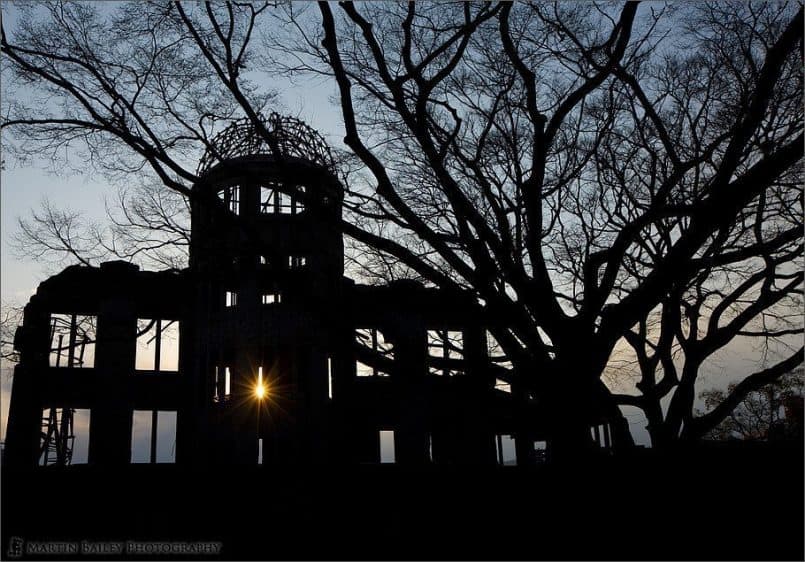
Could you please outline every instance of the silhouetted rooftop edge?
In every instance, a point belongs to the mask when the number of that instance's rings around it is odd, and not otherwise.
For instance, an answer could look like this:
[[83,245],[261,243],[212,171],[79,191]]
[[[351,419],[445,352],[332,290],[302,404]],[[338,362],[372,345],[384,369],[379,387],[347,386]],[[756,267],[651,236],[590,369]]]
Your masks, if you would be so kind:
[[267,117],[262,118],[262,124],[265,128],[265,132],[261,131],[255,122],[248,118],[233,121],[228,127],[213,137],[208,148],[202,157],[197,171],[198,175],[203,175],[220,162],[239,157],[248,156],[267,155],[279,160],[288,157],[302,159],[332,171],[336,168],[330,148],[322,136],[315,130],[299,119],[271,112]]

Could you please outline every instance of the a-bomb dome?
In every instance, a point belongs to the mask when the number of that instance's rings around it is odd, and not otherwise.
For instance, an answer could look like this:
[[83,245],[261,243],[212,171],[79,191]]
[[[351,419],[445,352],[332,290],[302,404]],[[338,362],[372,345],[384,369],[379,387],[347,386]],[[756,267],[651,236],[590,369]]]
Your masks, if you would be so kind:
[[273,157],[279,160],[287,158],[298,158],[334,171],[335,166],[330,148],[320,134],[301,120],[272,112],[262,120],[263,131],[252,119],[244,118],[236,121],[213,137],[199,164],[198,174],[203,175],[219,162],[239,157],[260,155]]

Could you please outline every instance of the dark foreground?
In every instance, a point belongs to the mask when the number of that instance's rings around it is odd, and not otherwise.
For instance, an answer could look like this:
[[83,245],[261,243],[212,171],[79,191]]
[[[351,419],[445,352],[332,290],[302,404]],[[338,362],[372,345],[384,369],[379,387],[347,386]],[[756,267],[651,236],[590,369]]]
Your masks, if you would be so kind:
[[665,456],[646,451],[629,458],[567,468],[547,466],[527,470],[514,467],[486,471],[439,468],[413,471],[394,466],[364,467],[349,472],[333,469],[274,471],[256,469],[189,471],[173,466],[136,466],[113,474],[79,466],[25,477],[4,469],[2,487],[2,558],[65,559],[72,548],[79,552],[71,558],[98,560],[168,558],[166,551],[186,550],[183,559],[634,559],[803,560],[803,449],[797,446],[707,449]]

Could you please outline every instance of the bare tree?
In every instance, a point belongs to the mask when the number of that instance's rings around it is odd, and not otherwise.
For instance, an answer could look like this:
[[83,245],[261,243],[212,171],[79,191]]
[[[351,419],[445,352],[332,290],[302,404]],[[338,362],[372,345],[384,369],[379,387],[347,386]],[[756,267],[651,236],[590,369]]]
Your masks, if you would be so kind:
[[[793,177],[790,184],[784,183],[767,198],[764,194],[745,211],[740,222],[720,233],[719,252],[702,258],[702,267],[689,285],[671,293],[654,313],[642,320],[624,336],[633,349],[640,376],[636,386],[641,395],[617,395],[617,402],[641,408],[647,416],[649,433],[655,446],[667,445],[676,440],[699,438],[721,423],[734,407],[764,385],[771,383],[802,361],[801,333],[802,248],[801,233],[801,188]],[[759,348],[758,367],[770,363],[769,368],[747,376],[740,384],[733,384],[722,405],[703,417],[695,417],[695,388],[706,362],[739,340]],[[671,400],[666,413],[660,402],[668,396]]]
[[[641,407],[647,416],[649,432],[656,447],[678,440],[699,438],[716,426],[751,392],[773,381],[802,361],[802,348],[798,337],[802,332],[801,310],[802,270],[802,176],[799,167],[793,167],[768,182],[767,189],[737,212],[734,221],[717,229],[707,250],[691,260],[697,271],[689,279],[670,290],[653,313],[640,320],[624,337],[634,350],[640,377],[637,387],[640,396],[618,395],[618,403]],[[705,64],[711,69],[730,68],[736,85],[749,92],[749,86],[741,83],[742,73],[736,70],[750,66],[752,54],[764,40],[762,31],[772,24],[774,12],[744,7],[714,5],[698,9],[688,29],[701,40],[701,47],[693,61],[675,61],[665,72],[669,86],[679,84],[673,95],[688,107],[696,107],[702,102],[696,98],[706,77],[691,73]],[[758,367],[769,366],[753,374],[730,373],[747,377],[742,383],[733,385],[723,404],[704,417],[695,417],[695,388],[705,363],[727,347],[741,340],[759,347]],[[801,72],[791,66],[786,88],[782,86],[769,104],[774,108],[755,133],[758,159],[766,155],[765,139],[772,138],[782,129],[796,124],[779,116],[787,106],[793,118],[799,112],[790,105],[801,103]],[[658,229],[656,240],[646,240],[652,246],[668,244],[689,226],[684,222],[671,222]],[[706,90],[708,97],[722,94],[726,85]],[[670,398],[666,413],[660,401]],[[695,193],[686,194],[686,201],[696,200]]]
[[3,368],[16,364],[18,360],[18,354],[14,348],[14,338],[17,326],[21,324],[23,308],[8,302],[3,302],[0,308],[0,360],[3,364]]
[[106,224],[89,220],[79,211],[55,207],[46,199],[27,217],[18,219],[18,229],[12,240],[12,247],[18,256],[59,264],[69,262],[92,265],[111,259],[121,259],[134,262],[144,267],[175,269],[186,267],[190,234],[190,219],[189,200],[183,195],[152,183],[136,183],[119,188],[113,198],[106,200]]
[[[805,383],[805,373],[800,369],[787,372],[772,383],[747,393],[740,402],[719,424],[708,431],[705,437],[717,440],[765,440],[785,438],[797,438],[801,440],[803,387]],[[728,401],[728,395],[734,393],[738,384],[732,383],[726,390],[712,389],[701,392],[705,407],[714,411]]]
[[[195,175],[187,163],[206,148],[214,128],[235,114],[247,116],[270,147],[272,139],[259,117],[268,97],[259,95],[252,82],[257,72],[314,73],[335,80],[347,147],[361,165],[348,179],[343,230],[356,244],[356,258],[374,277],[414,275],[444,289],[471,293],[512,369],[503,376],[520,402],[537,401],[549,415],[554,446],[573,452],[589,447],[589,422],[604,413],[614,420],[618,441],[629,442],[628,431],[614,398],[600,379],[616,344],[667,302],[681,302],[691,286],[711,287],[716,302],[723,278],[711,275],[712,262],[753,234],[740,234],[744,220],[760,210],[759,228],[765,228],[770,201],[800,201],[786,190],[799,185],[802,150],[802,14],[792,5],[709,5],[684,8],[565,4],[344,4],[266,6],[236,3],[198,5],[138,3],[106,16],[85,5],[53,4],[44,18],[30,14],[0,47],[14,80],[57,99],[50,114],[35,114],[17,102],[4,107],[4,127],[14,131],[17,153],[35,150],[53,154],[69,143],[81,142],[95,162],[113,171],[134,171],[148,165],[166,186],[187,196]],[[775,262],[770,292],[789,291],[776,285],[788,273]]]

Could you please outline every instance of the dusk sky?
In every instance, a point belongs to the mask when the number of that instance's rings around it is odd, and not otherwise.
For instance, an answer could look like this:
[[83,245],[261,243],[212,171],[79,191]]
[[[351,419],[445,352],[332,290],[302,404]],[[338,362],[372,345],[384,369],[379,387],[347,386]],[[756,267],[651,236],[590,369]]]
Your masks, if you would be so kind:
[[[49,162],[43,161],[22,164],[4,156],[6,164],[0,175],[0,287],[3,305],[23,306],[44,279],[62,270],[66,264],[43,263],[17,254],[13,251],[12,239],[18,228],[18,219],[29,215],[31,210],[37,209],[45,198],[56,208],[73,210],[81,213],[89,221],[105,222],[105,202],[107,198],[114,199],[117,188],[99,173],[89,170],[85,164],[76,158],[69,159],[74,170],[52,170]],[[273,79],[266,87],[277,90],[280,102],[273,110],[295,115],[315,127],[332,146],[342,146],[339,115],[328,99],[335,92],[331,86],[320,81],[305,83],[295,83]],[[0,441],[5,437],[11,381],[11,369],[3,365],[0,404]],[[13,30],[17,8],[12,2],[3,2],[0,8],[6,30]]]
[[184,557],[209,560],[470,559],[554,560],[804,560],[803,422],[804,152],[803,2],[658,0],[489,2],[92,0],[0,0],[0,449],[2,460],[0,555],[12,559]]
[[[1,203],[2,238],[0,267],[3,305],[23,305],[35,291],[38,284],[49,276],[61,270],[65,264],[51,264],[38,262],[14,252],[11,242],[18,229],[17,220],[27,215],[46,198],[56,208],[81,212],[87,221],[105,222],[104,198],[114,197],[117,187],[99,174],[91,172],[84,163],[68,155],[68,159],[73,170],[61,170],[57,173],[49,168],[49,162],[31,162],[23,164],[5,156],[5,167],[0,178],[2,186]],[[335,92],[333,82],[324,80],[296,83],[272,78],[270,82],[261,79],[266,88],[276,90],[280,100],[274,110],[299,117],[320,132],[332,146],[341,147],[343,134],[339,112],[330,99]],[[758,369],[758,352],[745,342],[736,341],[718,354],[719,359],[709,363],[705,377],[701,377],[700,389],[716,386],[723,387],[729,382]],[[636,440],[642,444],[648,444],[648,436],[643,427],[644,419],[636,408],[624,408]],[[10,371],[4,366],[2,380],[0,439],[4,436],[10,387]],[[13,33],[17,8],[11,2],[3,2],[2,13],[5,29]],[[628,381],[623,389],[629,388]]]

